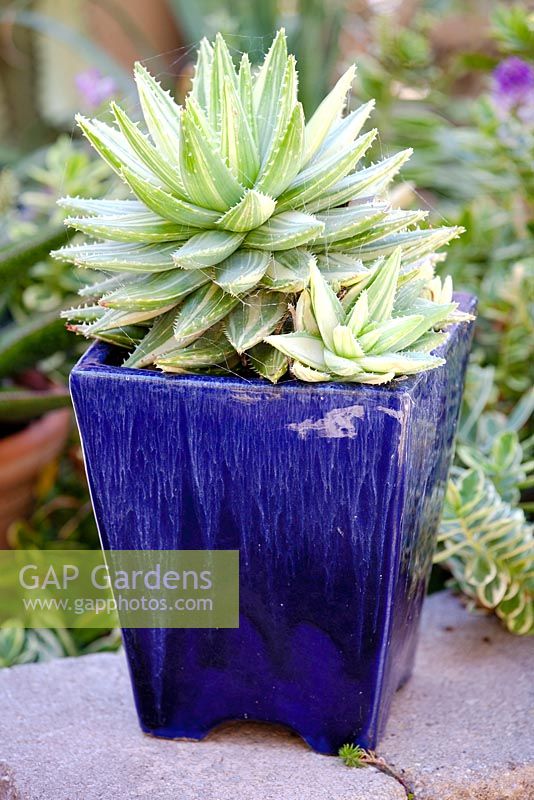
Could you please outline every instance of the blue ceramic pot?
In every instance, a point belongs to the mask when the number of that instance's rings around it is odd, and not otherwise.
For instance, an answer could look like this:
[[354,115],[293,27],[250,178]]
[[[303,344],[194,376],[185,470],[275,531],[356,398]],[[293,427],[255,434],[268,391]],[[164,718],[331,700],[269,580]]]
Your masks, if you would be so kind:
[[[345,741],[374,748],[385,725],[393,693],[411,674],[421,607],[430,570],[435,537],[450,462],[473,326],[455,326],[445,349],[447,366],[394,383],[392,388],[347,384],[307,384],[292,380],[274,386],[265,381],[230,377],[178,376],[120,368],[118,351],[104,344],[93,345],[72,372],[71,387],[102,544],[107,549],[240,549],[240,628],[208,630],[127,629],[123,633],[142,730],[155,736],[201,738],[224,720],[248,719],[282,723],[297,732],[317,751],[334,754]],[[459,295],[464,310],[474,309],[474,298]]]

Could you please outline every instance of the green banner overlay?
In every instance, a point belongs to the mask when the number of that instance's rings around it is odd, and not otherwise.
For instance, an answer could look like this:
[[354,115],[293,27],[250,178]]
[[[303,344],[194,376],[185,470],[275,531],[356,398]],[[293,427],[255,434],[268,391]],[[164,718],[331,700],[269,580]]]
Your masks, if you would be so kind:
[[71,550],[0,550],[0,624],[16,619],[28,628],[112,628],[120,625],[125,628],[239,628],[239,550],[153,550],[131,551]]

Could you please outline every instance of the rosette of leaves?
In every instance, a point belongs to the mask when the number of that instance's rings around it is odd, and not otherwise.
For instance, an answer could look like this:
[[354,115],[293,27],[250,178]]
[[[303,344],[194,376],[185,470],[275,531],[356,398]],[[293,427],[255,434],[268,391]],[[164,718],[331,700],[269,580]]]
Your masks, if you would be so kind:
[[458,588],[472,600],[474,604],[495,611],[511,632],[524,635],[534,633],[534,535],[532,525],[528,524],[521,509],[512,507],[501,498],[491,480],[479,469],[464,470],[456,468],[449,482],[438,540],[438,551],[434,563],[445,563],[452,573]]
[[298,378],[309,382],[340,381],[379,384],[390,382],[395,376],[413,374],[442,366],[446,360],[431,352],[445,342],[447,334],[437,330],[450,323],[469,320],[471,316],[457,311],[458,305],[452,301],[452,284],[449,280],[444,287],[433,278],[426,290],[426,294],[437,295],[439,303],[420,295],[425,291],[421,277],[425,266],[401,275],[401,252],[398,248],[388,259],[370,271],[340,300],[312,260],[310,267],[310,289],[301,293],[295,313],[295,332],[267,337],[266,341],[292,360],[292,372]]
[[188,372],[246,363],[274,382],[287,370],[287,357],[263,339],[291,325],[288,307],[308,285],[312,256],[325,280],[337,291],[344,291],[401,245],[404,268],[435,251],[458,233],[458,228],[423,229],[417,226],[425,212],[393,210],[382,198],[383,191],[412,151],[406,151],[364,168],[357,168],[377,133],[360,133],[373,106],[372,102],[343,115],[356,68],[350,67],[306,123],[299,98],[295,57],[288,55],[284,31],[280,30],[258,71],[254,75],[245,53],[237,70],[223,38],[218,34],[212,47],[205,39],[200,46],[192,89],[180,108],[140,64],[135,67],[135,75],[147,134],[117,105],[111,104],[116,126],[78,117],[78,125],[97,151],[128,185],[136,199],[95,201],[68,197],[60,202],[70,215],[65,222],[92,240],[60,249],[55,256],[106,273],[103,280],[80,293],[98,301],[68,314],[72,328],[85,335],[135,347],[124,363],[129,367],[156,366],[168,371]]

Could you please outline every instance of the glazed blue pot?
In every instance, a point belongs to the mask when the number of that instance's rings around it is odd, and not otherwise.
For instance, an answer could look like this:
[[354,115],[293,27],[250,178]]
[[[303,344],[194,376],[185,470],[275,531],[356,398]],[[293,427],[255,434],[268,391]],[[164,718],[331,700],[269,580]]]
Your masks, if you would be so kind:
[[[394,383],[392,388],[347,384],[306,384],[292,379],[275,386],[263,380],[233,377],[164,375],[154,371],[121,369],[119,351],[104,344],[93,345],[72,372],[71,386],[96,516],[104,549],[238,549],[240,553],[240,626],[235,629],[125,629],[124,638],[141,729],[156,736],[200,739],[223,720],[250,719],[284,724],[299,734],[317,751],[334,754],[345,741],[373,749],[383,731],[394,692],[409,677],[413,662],[420,611],[427,583],[452,451],[473,325],[454,327],[445,349],[447,366]],[[474,298],[458,295],[463,310],[473,310]]]

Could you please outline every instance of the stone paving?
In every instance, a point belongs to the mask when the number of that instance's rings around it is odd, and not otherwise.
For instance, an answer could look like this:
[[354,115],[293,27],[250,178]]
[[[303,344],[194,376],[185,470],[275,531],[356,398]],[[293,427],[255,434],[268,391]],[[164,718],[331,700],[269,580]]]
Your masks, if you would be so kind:
[[[142,735],[137,725],[124,658],[119,654],[102,654],[0,670],[0,800],[276,800],[405,800],[407,794],[398,781],[371,768],[349,769],[336,758],[316,755],[292,733],[265,725],[237,724],[220,729],[202,743],[163,741]],[[509,636],[494,619],[467,614],[456,598],[444,593],[427,599],[415,673],[411,681],[397,694],[387,732],[378,753],[413,786],[416,800],[534,800],[534,695],[532,675],[534,641]]]

